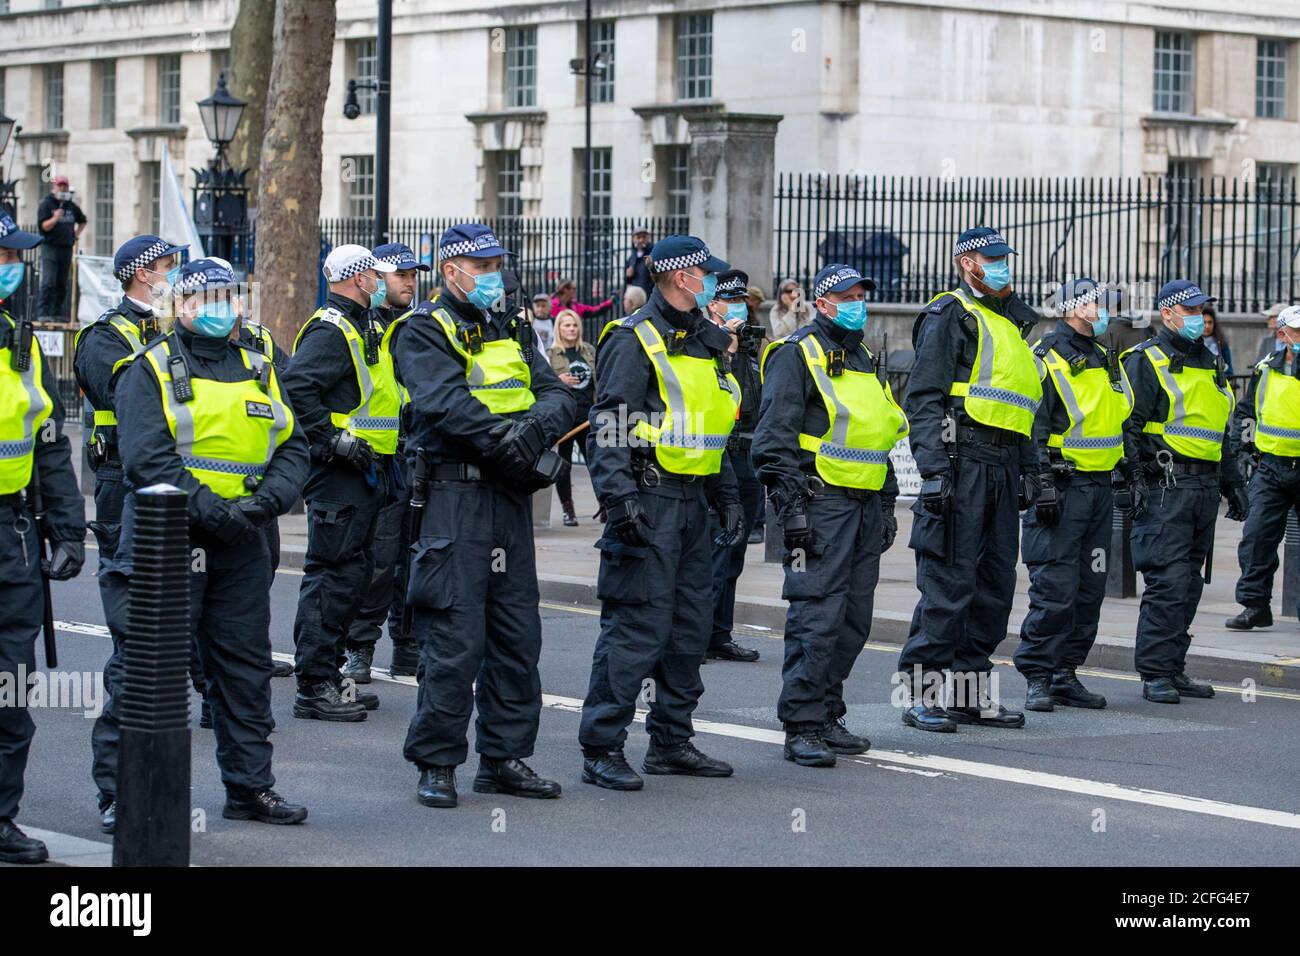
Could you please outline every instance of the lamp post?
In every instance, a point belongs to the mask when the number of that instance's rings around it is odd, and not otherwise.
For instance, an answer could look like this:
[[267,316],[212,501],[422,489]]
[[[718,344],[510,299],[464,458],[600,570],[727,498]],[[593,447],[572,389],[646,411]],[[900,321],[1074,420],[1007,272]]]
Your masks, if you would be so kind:
[[[16,192],[17,180],[8,178],[6,174],[0,173],[0,208],[17,221],[17,199]],[[15,131],[21,131],[22,127],[12,118],[0,111],[0,163]],[[13,156],[17,151],[16,147],[14,153],[10,155],[9,172],[12,172]]]
[[[247,229],[247,191],[245,180],[248,170],[233,170],[229,164],[225,150],[236,134],[246,103],[228,92],[224,71],[212,95],[197,104],[206,136],[215,148],[215,154],[205,170],[194,170],[196,183],[193,192],[193,204],[195,223],[207,253],[234,262],[232,254],[236,237],[243,237]],[[246,262],[246,256],[240,256],[241,262]]]
[[591,175],[592,123],[591,119],[592,97],[592,77],[604,77],[608,64],[603,53],[592,56],[592,0],[586,0],[585,11],[585,54],[583,58],[572,59],[569,64],[572,75],[585,77],[584,89],[585,125],[584,173],[582,190],[583,202],[583,245],[579,286],[583,296],[590,296],[592,241],[591,190]]
[[375,113],[376,117],[374,220],[373,245],[378,246],[389,242],[389,164],[391,121],[391,59],[392,37],[392,0],[379,0],[376,47],[376,79],[369,81],[348,80],[344,116],[351,121],[362,114],[356,92],[359,89],[376,91]]

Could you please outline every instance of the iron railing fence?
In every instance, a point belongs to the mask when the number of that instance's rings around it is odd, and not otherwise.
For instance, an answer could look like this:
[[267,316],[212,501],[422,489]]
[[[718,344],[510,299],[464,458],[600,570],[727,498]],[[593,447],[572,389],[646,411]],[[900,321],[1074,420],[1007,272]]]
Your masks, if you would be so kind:
[[1243,179],[1146,177],[1129,179],[959,179],[780,173],[775,196],[775,283],[791,277],[808,289],[817,270],[832,262],[847,262],[877,280],[874,300],[919,303],[955,283],[951,249],[960,231],[979,224],[997,227],[1017,251],[1013,264],[1016,286],[1032,300],[1036,296],[1046,299],[1063,279],[1087,275],[1115,284],[1130,295],[1125,310],[1148,310],[1160,285],[1173,278],[1191,278],[1217,298],[1222,312],[1256,312],[1277,301],[1294,301],[1300,292],[1300,212],[1294,178]]

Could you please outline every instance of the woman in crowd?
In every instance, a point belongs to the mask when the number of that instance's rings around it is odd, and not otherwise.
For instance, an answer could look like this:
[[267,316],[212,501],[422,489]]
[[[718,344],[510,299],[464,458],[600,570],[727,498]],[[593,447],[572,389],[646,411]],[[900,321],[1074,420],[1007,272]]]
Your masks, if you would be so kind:
[[813,319],[813,307],[803,299],[803,290],[794,279],[786,279],[781,282],[776,300],[769,314],[769,331],[773,340],[785,337],[802,327],[811,323]]
[[1218,327],[1216,311],[1207,304],[1203,311],[1204,325],[1203,337],[1204,343],[1211,353],[1222,356],[1224,362],[1226,375],[1233,376],[1233,370],[1231,352],[1224,335]]
[[602,315],[612,307],[614,299],[608,298],[596,305],[585,304],[576,300],[576,282],[570,278],[562,278],[558,284],[552,300],[551,314],[557,317],[561,311],[566,309],[574,311],[579,317]]
[[[574,426],[587,420],[594,397],[594,372],[596,357],[595,348],[583,340],[582,321],[573,309],[564,309],[557,314],[555,320],[555,344],[546,352],[551,364],[561,381],[573,389],[577,404],[577,413]],[[563,524],[570,527],[578,525],[572,495],[572,485],[570,469],[565,469],[556,484],[563,510]],[[582,438],[581,434],[559,443],[558,454],[571,465],[575,442]]]

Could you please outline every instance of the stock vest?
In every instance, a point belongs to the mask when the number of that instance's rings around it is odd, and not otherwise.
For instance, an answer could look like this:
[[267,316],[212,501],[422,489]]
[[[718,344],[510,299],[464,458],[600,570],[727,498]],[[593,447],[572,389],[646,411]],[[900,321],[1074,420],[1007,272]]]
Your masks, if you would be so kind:
[[[114,372],[128,364],[130,360],[143,351],[146,341],[138,325],[119,311],[113,310],[104,313],[96,321],[79,329],[74,336],[74,355],[85,332],[97,323],[106,323],[126,342],[131,354],[114,364]],[[87,445],[94,445],[102,428],[105,441],[111,444],[115,441],[116,416],[114,409],[93,408],[93,428],[87,436]]]
[[670,355],[660,333],[649,318],[635,316],[609,322],[602,331],[599,342],[618,324],[632,328],[655,373],[660,398],[665,408],[660,425],[641,418],[634,423],[631,433],[654,448],[656,462],[669,473],[705,476],[719,473],[729,436],[735,426],[741,401],[740,387],[734,376],[722,370],[719,359],[705,359],[682,354]]
[[1140,350],[1153,367],[1158,383],[1168,399],[1169,410],[1164,421],[1147,421],[1142,432],[1161,436],[1171,449],[1184,457],[1217,462],[1221,460],[1224,432],[1235,401],[1229,388],[1216,383],[1216,370],[1186,367],[1175,373],[1171,371],[1169,357],[1154,339],[1126,351],[1125,356]]
[[1266,358],[1255,367],[1260,371],[1255,394],[1255,446],[1259,451],[1286,457],[1300,457],[1300,382],[1294,376],[1271,366],[1271,358]]
[[330,323],[344,336],[353,364],[361,400],[359,405],[346,413],[330,412],[331,424],[367,442],[376,453],[383,455],[395,454],[397,448],[401,399],[393,368],[392,357],[386,346],[387,338],[380,338],[375,364],[367,364],[364,340],[351,321],[335,308],[323,307],[311,316],[299,331],[294,343],[295,352],[304,332],[314,321]]
[[[481,347],[474,351],[460,338],[455,321],[442,308],[426,313],[440,325],[453,349],[465,361],[467,382],[471,394],[495,415],[526,411],[537,400],[531,389],[531,370],[516,339],[512,337],[480,342]],[[385,336],[387,341],[404,316],[390,324]]]
[[[836,486],[879,491],[886,480],[890,450],[910,431],[905,415],[896,402],[887,383],[882,384],[876,374],[845,368],[840,375],[829,375],[827,356],[815,334],[796,334],[770,343],[763,356],[763,367],[775,348],[788,341],[799,346],[807,369],[829,415],[826,434],[819,436],[800,433],[799,448],[813,453],[816,472],[825,481]],[[863,342],[858,346],[874,362],[874,357]]]
[[190,376],[193,399],[182,402],[177,395],[170,361],[174,355],[183,356],[172,344],[171,334],[148,348],[142,355],[153,370],[160,386],[164,415],[183,467],[221,498],[232,499],[253,493],[245,483],[248,477],[262,478],[276,450],[293,434],[294,415],[281,393],[278,377],[270,361],[260,353],[237,345],[242,360],[251,373],[250,378],[235,382],[224,382]]
[[28,368],[20,371],[12,367],[14,344],[10,339],[16,326],[8,312],[0,311],[0,494],[14,494],[29,486],[32,476],[36,435],[51,414],[53,403],[43,384],[42,357],[38,340],[33,335]]
[[1025,436],[1030,436],[1035,413],[1042,397],[1042,386],[1033,354],[1014,323],[958,290],[936,294],[929,305],[948,295],[958,299],[978,325],[977,350],[969,381],[952,383],[949,395],[963,398],[966,415],[981,425],[1015,432]]
[[[1072,374],[1070,363],[1052,347],[1042,351],[1037,343],[1033,352],[1041,362],[1044,380],[1049,377],[1068,416],[1069,423],[1064,433],[1049,433],[1047,445],[1060,450],[1062,457],[1081,471],[1106,472],[1113,470],[1123,456],[1123,427],[1133,408],[1133,393],[1126,373],[1120,365],[1118,382],[1112,382],[1107,366],[1087,368]],[[1104,348],[1094,342],[1094,347],[1104,353]]]

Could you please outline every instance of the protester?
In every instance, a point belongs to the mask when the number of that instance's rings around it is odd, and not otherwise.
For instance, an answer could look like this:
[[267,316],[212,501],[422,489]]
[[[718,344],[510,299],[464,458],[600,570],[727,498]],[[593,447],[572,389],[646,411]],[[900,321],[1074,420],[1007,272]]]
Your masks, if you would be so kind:
[[73,201],[68,178],[58,174],[51,181],[51,191],[40,203],[37,214],[39,229],[44,241],[41,246],[41,276],[38,315],[44,321],[64,321],[68,319],[67,308],[73,247],[87,224],[87,219],[78,205]]
[[562,309],[571,309],[577,313],[579,317],[594,316],[600,316],[609,310],[613,304],[613,298],[608,298],[596,305],[585,304],[576,300],[576,285],[574,280],[570,278],[563,278],[558,284],[551,302],[551,313],[557,315]]
[[[1231,352],[1225,337],[1218,326],[1216,311],[1208,307],[1203,310],[1204,322],[1203,340],[1205,345],[1213,355],[1222,356],[1225,367],[1225,374],[1229,376],[1233,375]],[[1276,319],[1273,319],[1274,329],[1276,326]]]
[[537,337],[540,349],[544,351],[550,348],[553,343],[554,327],[551,298],[543,292],[533,296],[532,304],[533,310],[532,325]]
[[[560,380],[571,388],[578,405],[574,425],[586,421],[594,398],[594,375],[596,356],[595,348],[583,340],[582,323],[576,312],[566,309],[556,316],[555,343],[547,350],[547,356]],[[563,524],[570,527],[578,525],[572,495],[571,469],[566,467],[555,483],[563,509]],[[579,435],[562,441],[557,449],[561,458],[571,466],[575,441],[584,440],[585,436]]]
[[773,340],[780,339],[791,334],[799,328],[811,324],[813,317],[812,305],[803,300],[803,290],[794,279],[785,279],[779,286],[777,298],[770,311],[768,326]]

